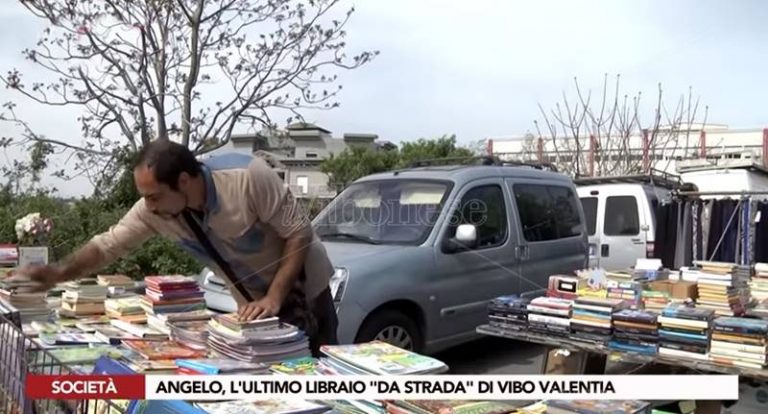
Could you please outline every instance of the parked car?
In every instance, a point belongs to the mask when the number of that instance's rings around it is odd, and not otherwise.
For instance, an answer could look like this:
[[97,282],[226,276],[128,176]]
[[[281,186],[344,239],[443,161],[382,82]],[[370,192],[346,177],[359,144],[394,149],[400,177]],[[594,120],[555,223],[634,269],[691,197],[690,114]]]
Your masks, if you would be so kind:
[[[572,272],[587,265],[587,238],[582,210],[572,181],[564,175],[527,166],[428,166],[372,175],[358,180],[343,191],[312,221],[336,269],[332,279],[332,289],[340,322],[338,333],[340,342],[349,343],[378,339],[421,352],[433,352],[476,338],[475,328],[487,321],[487,303],[499,295],[544,292],[550,274]],[[209,274],[205,284],[209,306],[223,310],[231,309],[234,303],[226,298],[224,282]]]
[[594,177],[577,179],[575,182],[584,213],[589,237],[590,265],[610,270],[622,270],[634,266],[638,258],[653,257],[656,224],[655,211],[658,203],[671,200],[671,191],[681,186],[680,181],[673,177],[652,174],[644,175],[613,177]]

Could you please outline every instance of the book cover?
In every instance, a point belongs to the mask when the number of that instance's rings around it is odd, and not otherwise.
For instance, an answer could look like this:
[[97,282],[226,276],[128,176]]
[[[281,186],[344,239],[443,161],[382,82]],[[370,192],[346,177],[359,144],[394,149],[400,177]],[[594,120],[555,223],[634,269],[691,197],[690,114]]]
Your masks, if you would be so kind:
[[271,366],[271,371],[275,373],[289,375],[318,375],[318,360],[312,357],[306,357],[304,358],[300,358],[288,360],[282,362]]
[[124,340],[123,344],[134,350],[148,360],[162,360],[185,359],[192,359],[202,357],[204,352],[186,348],[172,341],[157,341],[135,340]]
[[204,374],[211,375],[239,372],[252,371],[264,371],[268,369],[267,365],[258,363],[250,363],[228,359],[206,358],[208,359],[196,359],[192,360],[186,359],[177,359],[175,362],[178,367],[190,369]]
[[381,341],[374,341],[369,343],[349,345],[327,346],[321,347],[321,352],[329,357],[338,359],[375,374],[388,375],[398,375],[436,373],[447,371],[447,366],[438,360],[401,349]]
[[196,404],[208,414],[312,414],[321,413],[327,411],[329,407],[322,405],[298,399],[293,399],[289,400],[270,400],[250,402],[242,401],[212,402],[198,403]]
[[568,401],[564,400],[550,400],[546,402],[549,413],[549,408],[555,408],[575,413],[586,414],[632,414],[644,412],[648,409],[649,403],[643,401],[631,400],[618,401],[596,400]]
[[481,401],[457,400],[407,400],[403,401],[396,401],[395,404],[415,413],[420,414],[501,414],[512,413],[516,411],[515,406],[503,402]]

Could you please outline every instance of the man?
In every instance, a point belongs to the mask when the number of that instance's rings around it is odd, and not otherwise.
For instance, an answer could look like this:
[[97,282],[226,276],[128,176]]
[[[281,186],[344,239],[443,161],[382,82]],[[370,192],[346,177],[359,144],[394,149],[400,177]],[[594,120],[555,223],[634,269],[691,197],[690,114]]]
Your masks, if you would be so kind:
[[333,270],[324,248],[314,233],[308,219],[284,184],[263,160],[252,156],[233,154],[214,157],[201,164],[187,147],[165,140],[155,140],[141,149],[134,166],[134,183],[142,197],[122,219],[105,233],[98,235],[60,264],[27,268],[20,271],[47,289],[58,283],[93,274],[157,234],[168,238],[223,276],[238,305],[238,313],[241,321],[276,316],[305,330],[310,339],[311,350],[316,354],[321,344],[336,344],[337,318],[328,283]]

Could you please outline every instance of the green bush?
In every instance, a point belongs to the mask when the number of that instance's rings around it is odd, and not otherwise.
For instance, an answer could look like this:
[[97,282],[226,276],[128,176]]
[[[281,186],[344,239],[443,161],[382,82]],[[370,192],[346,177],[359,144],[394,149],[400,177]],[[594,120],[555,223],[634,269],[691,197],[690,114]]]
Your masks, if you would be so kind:
[[[91,237],[104,231],[119,220],[128,208],[124,206],[116,206],[113,201],[94,198],[87,198],[75,201],[67,201],[44,194],[14,196],[4,192],[0,198],[0,242],[16,242],[15,225],[16,220],[30,213],[38,212],[45,217],[49,217],[53,220],[54,226],[49,242],[54,260],[63,258],[88,241]],[[131,254],[108,267],[102,273],[123,273],[136,278],[156,274],[197,274],[201,269],[201,265],[193,258],[177,247],[174,243],[162,238],[156,237],[146,242]]]

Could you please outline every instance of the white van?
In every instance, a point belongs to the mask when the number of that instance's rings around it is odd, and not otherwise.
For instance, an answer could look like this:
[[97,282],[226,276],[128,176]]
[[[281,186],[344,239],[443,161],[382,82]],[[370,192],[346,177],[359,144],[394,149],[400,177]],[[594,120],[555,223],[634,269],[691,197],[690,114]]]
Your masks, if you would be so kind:
[[604,177],[582,178],[574,180],[584,213],[587,227],[589,244],[590,266],[599,267],[608,270],[623,270],[635,265],[637,258],[653,257],[656,224],[655,211],[659,202],[670,200],[672,190],[680,185],[678,181],[659,176],[627,176],[623,177]]

